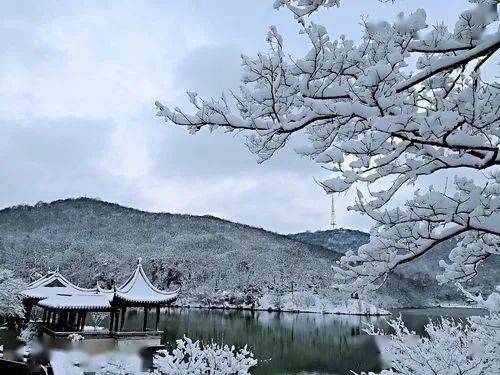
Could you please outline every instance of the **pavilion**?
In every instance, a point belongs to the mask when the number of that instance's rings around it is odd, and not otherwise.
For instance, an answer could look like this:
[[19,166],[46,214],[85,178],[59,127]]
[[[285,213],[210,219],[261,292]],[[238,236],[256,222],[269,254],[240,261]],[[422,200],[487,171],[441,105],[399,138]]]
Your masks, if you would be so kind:
[[[21,292],[27,313],[26,319],[29,320],[32,308],[36,305],[43,308],[42,327],[45,332],[55,336],[65,336],[71,333],[83,333],[87,314],[91,312],[109,312],[110,316],[109,330],[93,334],[100,335],[106,335],[114,337],[126,335],[133,336],[162,334],[158,329],[161,307],[166,307],[177,299],[179,290],[171,291],[164,291],[157,288],[150,282],[142,267],[141,261],[139,258],[136,269],[128,279],[120,286],[109,289],[101,288],[98,283],[95,288],[81,288],[72,283],[59,273],[59,269],[46,275],[30,284]],[[123,332],[127,308],[144,308],[144,318],[142,332]],[[156,309],[155,331],[148,330],[148,314],[151,309]]]

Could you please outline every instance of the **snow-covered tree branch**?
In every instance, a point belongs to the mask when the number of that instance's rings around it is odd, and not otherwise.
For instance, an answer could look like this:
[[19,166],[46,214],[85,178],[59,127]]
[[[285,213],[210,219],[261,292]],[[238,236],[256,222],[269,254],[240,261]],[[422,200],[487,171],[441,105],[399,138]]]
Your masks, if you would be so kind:
[[[195,113],[189,114],[177,108],[173,110],[157,102],[158,114],[174,124],[186,126],[192,134],[203,128],[247,132],[247,146],[263,163],[284,146],[293,134],[305,136],[309,143],[297,151],[332,171],[333,177],[320,183],[328,193],[342,192],[362,184],[367,186],[369,195],[358,193],[358,201],[350,208],[368,215],[375,220],[370,243],[345,256],[336,271],[338,285],[355,290],[377,287],[392,270],[433,250],[440,243],[449,239],[458,239],[458,245],[451,253],[440,281],[465,280],[474,276],[480,263],[492,255],[498,255],[500,246],[500,83],[485,77],[483,71],[500,47],[497,0],[470,0],[471,8],[462,11],[452,31],[443,25],[429,27],[425,10],[419,9],[408,15],[400,14],[393,24],[365,22],[363,40],[359,43],[342,36],[336,40],[330,38],[326,28],[311,21],[308,17],[321,7],[340,6],[340,0],[279,0],[274,5],[278,8],[284,6],[292,11],[311,47],[303,58],[286,57],[284,40],[275,27],[271,27],[267,37],[270,52],[254,57],[242,56],[243,76],[240,91],[217,99],[203,99],[193,92],[188,93]],[[424,176],[437,175],[449,170],[457,176],[453,185],[443,189],[416,190],[413,198],[403,207],[394,208],[393,200],[397,193],[412,186]]]

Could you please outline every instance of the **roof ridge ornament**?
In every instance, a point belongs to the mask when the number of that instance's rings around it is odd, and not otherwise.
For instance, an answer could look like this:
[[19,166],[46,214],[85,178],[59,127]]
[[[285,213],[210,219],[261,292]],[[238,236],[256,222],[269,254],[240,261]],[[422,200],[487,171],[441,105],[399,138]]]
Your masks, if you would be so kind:
[[137,266],[142,266],[142,257],[138,257],[137,260]]

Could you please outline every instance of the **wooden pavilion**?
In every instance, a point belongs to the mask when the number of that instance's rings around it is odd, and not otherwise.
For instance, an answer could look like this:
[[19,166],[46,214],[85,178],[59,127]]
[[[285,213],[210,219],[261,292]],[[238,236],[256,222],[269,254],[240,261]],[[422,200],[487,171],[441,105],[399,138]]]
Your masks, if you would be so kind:
[[[160,309],[169,305],[177,299],[179,290],[171,291],[164,291],[157,288],[150,282],[142,267],[141,261],[139,258],[136,269],[128,279],[120,286],[109,289],[102,288],[98,285],[94,288],[82,288],[73,284],[56,270],[28,285],[22,292],[27,313],[28,320],[33,306],[37,305],[43,309],[42,327],[45,332],[55,336],[66,336],[72,333],[84,333],[85,323],[87,314],[91,312],[110,312],[109,330],[95,331],[91,334],[98,336],[127,336],[158,335],[163,332],[157,330],[160,317]],[[142,331],[124,331],[124,326],[127,308],[141,308],[145,311]],[[156,309],[155,330],[148,330],[148,316],[151,309]]]

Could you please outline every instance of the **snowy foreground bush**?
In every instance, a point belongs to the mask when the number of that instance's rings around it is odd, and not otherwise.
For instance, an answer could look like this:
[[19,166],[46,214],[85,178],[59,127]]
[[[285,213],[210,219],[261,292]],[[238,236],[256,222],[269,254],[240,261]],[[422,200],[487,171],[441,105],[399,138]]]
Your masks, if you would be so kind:
[[[412,331],[407,328],[400,317],[389,322],[394,332],[388,345],[382,350],[392,362],[391,369],[382,371],[381,375],[401,374],[406,375],[459,375],[463,374],[478,375],[496,374],[500,369],[500,297],[499,293],[493,293],[485,302],[476,297],[481,306],[489,309],[489,315],[484,317],[470,317],[464,322],[442,317],[439,322],[430,321],[425,328],[427,336],[419,337]],[[366,331],[373,335],[385,334],[372,326]]]
[[249,374],[249,369],[257,364],[258,361],[253,357],[253,353],[247,350],[246,346],[238,350],[233,346],[229,347],[228,345],[220,346],[214,343],[204,345],[197,341],[193,342],[190,338],[185,337],[177,341],[177,347],[171,352],[164,350],[159,351],[153,361],[155,369],[154,374],[201,375],[238,375]]
[[139,373],[133,370],[133,366],[122,359],[115,359],[104,365],[98,373],[100,375],[145,375],[149,374],[162,375],[242,375],[249,374],[249,369],[259,362],[254,358],[253,353],[247,350],[246,346],[241,349],[237,349],[233,346],[225,345],[221,346],[215,343],[207,344],[203,344],[198,341],[194,341],[189,338],[185,337],[182,339],[177,340],[177,347],[171,351],[165,350],[158,351],[153,360],[154,370],[144,373]]

